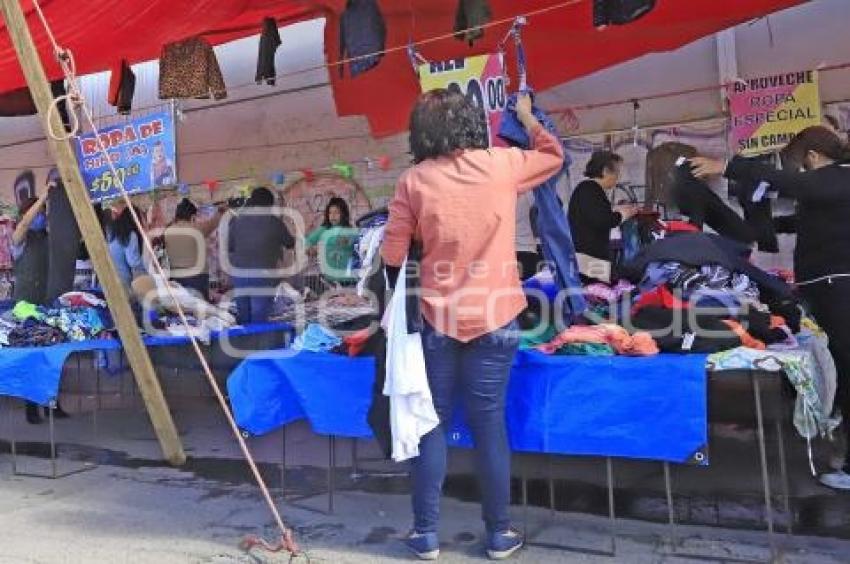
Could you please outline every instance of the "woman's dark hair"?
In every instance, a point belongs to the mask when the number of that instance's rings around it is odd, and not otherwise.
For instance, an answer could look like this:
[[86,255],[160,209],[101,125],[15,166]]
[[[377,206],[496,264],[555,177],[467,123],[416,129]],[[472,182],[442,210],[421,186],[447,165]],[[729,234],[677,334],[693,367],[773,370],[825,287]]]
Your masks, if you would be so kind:
[[275,199],[272,191],[265,187],[258,187],[253,190],[246,204],[247,206],[260,207],[270,207],[274,205]]
[[21,202],[19,209],[19,219],[23,217],[32,206],[35,205],[38,200],[34,197],[28,197]]
[[[141,235],[134,222],[132,216],[129,207],[124,209],[118,217],[110,223],[108,227],[110,240],[118,240],[120,244],[126,246],[129,242],[132,232],[136,234],[141,244]],[[141,218],[141,212],[136,208],[136,214]]]
[[183,198],[176,208],[175,213],[175,221],[190,221],[198,212],[197,207],[187,198]]
[[489,139],[484,111],[470,102],[459,92],[445,89],[439,89],[421,94],[411,114],[409,128],[409,143],[414,163],[418,164],[428,159],[449,155],[459,150],[470,149],[485,149],[489,147]]
[[324,213],[324,218],[323,227],[332,227],[329,216],[331,207],[336,207],[340,212],[341,217],[339,226],[344,227],[351,227],[349,206],[343,198],[337,197],[332,197],[326,206]]
[[593,179],[603,177],[606,170],[610,172],[615,172],[616,168],[623,160],[621,156],[611,151],[594,151],[585,169],[585,177]]
[[844,161],[850,159],[850,149],[845,141],[835,132],[824,126],[811,126],[800,132],[783,150],[783,156],[792,162],[802,163],[807,151],[813,151],[823,155],[835,161]]

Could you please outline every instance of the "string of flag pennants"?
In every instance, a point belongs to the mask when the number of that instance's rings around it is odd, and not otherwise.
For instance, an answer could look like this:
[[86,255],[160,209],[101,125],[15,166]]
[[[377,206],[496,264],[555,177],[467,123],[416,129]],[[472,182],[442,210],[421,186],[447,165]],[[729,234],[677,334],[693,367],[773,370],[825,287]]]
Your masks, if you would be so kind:
[[[282,171],[274,171],[267,176],[270,183],[278,187],[283,186],[291,179],[291,175],[300,180],[310,182],[314,181],[319,174],[335,174],[344,179],[353,180],[356,172],[355,165],[365,165],[368,171],[389,171],[393,165],[393,158],[387,155],[382,155],[374,158],[368,157],[350,162],[340,161],[327,166],[315,168],[311,167],[299,169],[289,173]],[[175,189],[180,196],[189,196],[192,187],[205,187],[211,197],[218,191],[223,183],[229,183],[259,179],[259,175],[250,175],[240,177],[220,179],[206,179],[196,183],[179,183],[169,189]],[[157,191],[153,191],[152,196],[157,198]],[[246,186],[241,189],[246,192],[250,187]]]

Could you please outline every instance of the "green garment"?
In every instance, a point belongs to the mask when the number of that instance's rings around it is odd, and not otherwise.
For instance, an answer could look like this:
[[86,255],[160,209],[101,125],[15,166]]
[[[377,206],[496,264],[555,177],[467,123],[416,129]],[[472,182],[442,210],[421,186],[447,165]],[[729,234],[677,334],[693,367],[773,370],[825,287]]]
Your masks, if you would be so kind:
[[534,335],[535,331],[521,331],[519,349],[531,349],[547,343],[553,340],[557,334],[553,325],[549,325],[545,329],[539,336]]
[[556,351],[555,355],[597,356],[613,356],[615,353],[614,349],[608,344],[594,343],[576,343],[574,344],[568,344],[563,346]]
[[31,318],[39,320],[43,317],[38,310],[37,306],[26,301],[18,301],[12,311],[15,318],[20,321],[24,321]]
[[305,242],[306,247],[319,246],[320,267],[323,274],[329,279],[335,281],[346,281],[356,277],[348,271],[350,260],[352,259],[354,242],[358,231],[353,228],[335,226],[331,227],[320,226],[307,235]]

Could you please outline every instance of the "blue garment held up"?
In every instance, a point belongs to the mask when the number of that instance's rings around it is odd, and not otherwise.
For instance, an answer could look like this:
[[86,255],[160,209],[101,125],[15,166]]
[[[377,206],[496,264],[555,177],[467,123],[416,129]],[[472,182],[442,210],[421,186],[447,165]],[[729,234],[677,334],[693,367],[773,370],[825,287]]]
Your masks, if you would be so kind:
[[[563,301],[563,324],[568,325],[570,321],[587,309],[579,277],[575,249],[568,220],[557,194],[556,187],[561,176],[567,172],[568,164],[565,158],[564,166],[558,173],[538,187],[533,191],[537,213],[537,229],[542,245],[545,259],[554,266],[556,282],[559,290],[568,292],[568,298]],[[516,115],[517,94],[509,98],[506,110],[502,119],[499,135],[510,144],[525,149],[530,148],[530,137]],[[555,125],[539,108],[533,108],[534,115],[551,134],[557,135]]]

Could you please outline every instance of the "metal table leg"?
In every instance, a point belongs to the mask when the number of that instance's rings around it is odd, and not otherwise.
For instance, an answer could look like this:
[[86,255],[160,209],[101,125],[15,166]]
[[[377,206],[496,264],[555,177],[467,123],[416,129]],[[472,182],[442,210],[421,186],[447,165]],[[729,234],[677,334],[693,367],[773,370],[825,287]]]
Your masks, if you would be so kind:
[[783,422],[779,419],[775,424],[778,447],[778,452],[783,493],[784,507],[788,520],[786,530],[787,534],[790,538],[793,534],[794,515],[792,509],[787,463],[784,441]]
[[329,448],[329,465],[327,478],[328,482],[328,514],[334,514],[334,509],[335,479],[336,461],[335,451],[336,449],[336,436],[331,435],[328,442]]
[[525,462],[523,457],[521,460],[520,464],[521,472],[521,491],[523,510],[523,536],[528,540],[528,482]]
[[[588,548],[543,542],[533,541],[528,529],[528,519],[527,480],[524,465],[522,475],[522,489],[524,512],[524,535],[526,539],[526,545],[546,549],[571,552],[596,556],[616,557],[616,519],[614,497],[614,487],[613,460],[608,456],[606,463],[607,486],[611,540],[610,550]],[[556,512],[552,511],[553,518],[536,533],[537,534],[554,525],[554,516]],[[552,487],[555,481],[551,480],[550,485],[550,503],[552,503]]]
[[358,439],[353,437],[351,445],[351,451],[352,467],[351,478],[354,480],[360,479],[360,475],[358,465]]
[[550,517],[554,519],[556,511],[555,488],[555,483],[553,475],[552,464],[551,457],[547,457],[547,474],[549,501]]
[[82,413],[82,374],[82,370],[81,366],[82,362],[82,353],[76,353],[76,380],[77,404],[77,413]]
[[771,558],[777,558],[777,553],[774,535],[774,519],[770,480],[767,458],[761,391],[758,372],[751,372],[755,402],[757,425],[757,431],[760,461],[764,494],[765,507]]
[[50,450],[51,470],[51,475],[53,479],[57,479],[57,462],[56,458],[57,452],[55,440],[54,410],[55,406],[55,401],[51,401],[48,407],[49,435]]
[[609,508],[609,515],[611,530],[611,555],[616,557],[616,536],[617,532],[616,525],[615,502],[614,495],[614,484],[613,461],[611,457],[607,457],[606,460],[608,494]]
[[286,479],[286,466],[287,444],[287,438],[286,427],[285,424],[282,428],[281,454],[280,475],[280,490],[282,499],[286,499],[285,487]]
[[14,409],[10,408],[8,411],[8,418],[10,433],[10,447],[12,462],[12,471],[13,475],[17,475],[17,453],[15,432]]
[[676,521],[675,508],[673,500],[672,485],[670,466],[669,462],[663,462],[663,468],[665,487],[666,501],[668,509],[668,526],[669,540],[671,548],[671,552],[675,554],[678,544],[678,537],[676,529]]
[[96,443],[99,443],[99,435],[98,418],[99,412],[102,406],[101,403],[101,380],[100,367],[96,357],[97,352],[92,352],[92,364],[95,371],[95,385],[93,411],[93,421],[94,439]]

